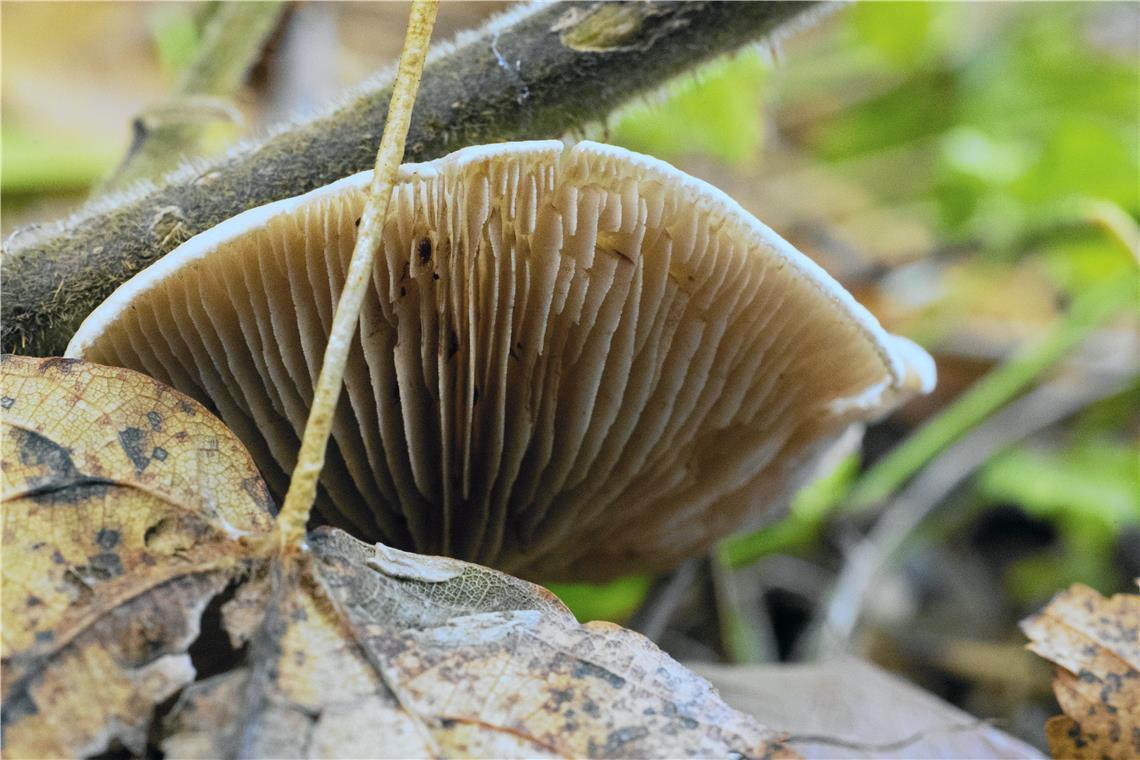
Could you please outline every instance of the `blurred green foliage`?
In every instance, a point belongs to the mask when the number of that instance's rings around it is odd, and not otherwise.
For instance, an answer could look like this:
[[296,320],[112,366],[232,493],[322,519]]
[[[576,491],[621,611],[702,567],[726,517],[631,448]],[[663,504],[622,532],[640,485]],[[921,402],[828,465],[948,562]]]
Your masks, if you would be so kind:
[[193,6],[162,6],[148,16],[150,31],[160,67],[172,82],[192,63],[199,46],[202,21],[210,10],[212,3],[202,3],[196,14]]
[[1140,524],[1140,447],[1109,440],[1082,440],[1063,450],[1043,450],[1030,446],[1019,446],[990,461],[976,481],[980,497],[994,503],[1015,503],[1032,515],[1054,523],[1062,538],[1056,550],[1020,561],[1011,567],[1007,580],[1010,592],[1027,604],[1037,604],[1076,579],[1096,587],[1113,588],[1120,584],[1114,573],[1113,548],[1123,526]]
[[[1134,313],[1140,291],[1135,260],[1120,239],[1133,234],[1140,209],[1140,73],[1136,65],[1136,39],[1108,34],[1114,26],[1136,24],[1136,16],[1105,4],[1039,4],[859,3],[837,12],[809,54],[772,73],[761,56],[737,57],[673,88],[660,106],[634,108],[617,121],[611,140],[674,162],[710,160],[730,171],[764,159],[753,146],[769,136],[764,126],[774,119],[783,132],[781,139],[872,194],[885,207],[903,205],[947,245],[960,246],[978,275],[945,282],[940,307],[910,325],[916,338],[949,335],[973,317],[962,309],[978,297],[958,298],[953,287],[983,287],[1016,261],[1031,261],[1055,292],[1083,304],[1079,313],[1059,320],[1035,352],[1045,358],[1011,368],[982,386],[970,404],[979,414],[953,413],[954,429],[917,429],[930,444],[899,475],[892,490],[945,446],[1023,389],[1105,319],[1094,306],[1111,290],[1113,313],[1123,304]],[[1140,520],[1140,454],[1134,442],[1120,442],[1137,411],[1135,403],[1111,416],[1091,444],[1078,433],[1069,448],[1020,447],[995,459],[978,477],[976,498],[983,504],[1014,503],[1057,527],[1060,547],[1012,566],[1006,580],[1017,599],[1030,601],[1079,579],[1105,589],[1113,587],[1112,546],[1123,524]],[[831,474],[799,493],[787,518],[759,531],[724,541],[718,558],[729,567],[740,567],[774,552],[808,553],[860,478],[857,458],[848,458]],[[1129,224],[1106,235],[1097,222],[1120,213]]]
[[583,622],[594,620],[606,620],[618,622],[624,622],[635,612],[649,590],[652,580],[649,576],[638,575],[624,578],[605,584],[571,583],[554,583],[545,585]]
[[673,160],[684,155],[705,155],[727,164],[757,161],[765,130],[761,118],[761,97],[767,66],[758,50],[747,50],[722,61],[715,62],[697,73],[670,86],[659,102],[639,104],[618,117],[610,135],[610,140],[629,149]]
[[119,147],[105,144],[95,146],[61,141],[26,128],[5,124],[0,130],[0,144],[2,148],[2,170],[0,174],[0,193],[36,194],[76,192],[86,190],[121,159]]

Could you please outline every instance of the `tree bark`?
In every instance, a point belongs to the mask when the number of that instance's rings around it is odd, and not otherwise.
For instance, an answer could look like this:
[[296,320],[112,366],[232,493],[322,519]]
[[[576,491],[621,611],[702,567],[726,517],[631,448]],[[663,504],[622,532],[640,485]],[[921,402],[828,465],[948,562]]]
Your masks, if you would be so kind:
[[[606,115],[618,106],[706,60],[772,34],[813,8],[812,2],[700,2],[632,3],[582,2],[524,6],[448,46],[440,46],[427,64],[407,143],[405,161],[426,161],[467,145],[508,140],[554,138]],[[0,273],[3,285],[0,315],[3,351],[41,355],[61,354],[81,320],[122,282],[193,235],[251,207],[305,192],[371,166],[382,129],[393,77],[388,73],[373,79],[331,110],[307,121],[287,125],[261,141],[244,144],[209,164],[186,164],[155,185],[145,184],[97,201],[63,222],[14,233],[6,243]]]

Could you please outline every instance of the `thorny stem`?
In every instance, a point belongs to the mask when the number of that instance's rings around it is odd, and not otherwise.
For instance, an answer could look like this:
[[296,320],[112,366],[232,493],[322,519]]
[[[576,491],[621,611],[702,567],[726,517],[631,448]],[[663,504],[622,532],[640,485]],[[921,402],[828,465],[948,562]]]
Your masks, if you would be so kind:
[[375,253],[380,246],[383,226],[404,149],[416,96],[438,7],[438,0],[416,0],[413,4],[373,175],[345,283],[338,303],[293,476],[277,521],[280,546],[283,552],[294,551],[302,543],[323,464],[334,415],[343,384],[344,371],[363,300],[370,282]]

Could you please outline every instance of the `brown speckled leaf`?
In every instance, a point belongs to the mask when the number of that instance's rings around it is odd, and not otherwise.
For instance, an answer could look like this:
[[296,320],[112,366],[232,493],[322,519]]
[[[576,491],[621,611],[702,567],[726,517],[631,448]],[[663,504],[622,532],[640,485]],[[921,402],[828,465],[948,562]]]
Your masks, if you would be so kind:
[[3,751],[9,757],[77,756],[101,751],[116,742],[137,753],[143,752],[153,708],[196,676],[187,649],[197,636],[202,610],[240,569],[242,539],[271,529],[268,495],[245,450],[217,419],[187,397],[137,373],[70,360],[4,356],[0,370],[0,432],[2,436],[2,562]]
[[1057,594],[1042,611],[1021,622],[1022,629],[1031,640],[1028,648],[1057,665],[1053,690],[1065,714],[1051,718],[1046,725],[1050,751],[1057,758],[1140,758],[1140,595],[1119,594],[1107,599],[1087,586],[1076,584]]
[[[175,391],[137,373],[69,360],[4,357],[0,401],[3,417],[3,752],[10,757],[71,757],[124,749],[136,756],[153,753],[155,741],[171,757],[468,757],[758,757],[793,756],[762,725],[725,705],[710,686],[638,635],[609,624],[580,624],[552,594],[537,586],[476,565],[363,544],[334,528],[314,531],[305,552],[276,559],[268,498],[246,452],[216,419]],[[213,676],[200,679],[191,655],[221,648],[227,634],[238,656]],[[233,595],[220,609],[222,629],[203,630],[203,610],[228,587]],[[156,724],[156,704],[175,702]]]
[[246,586],[225,611],[227,621],[245,631],[250,609],[263,599],[268,604],[264,624],[253,634],[248,667],[190,687],[171,715],[163,748],[173,755],[331,756],[626,757],[793,757],[758,722],[726,706],[703,679],[691,673],[639,635],[609,624],[581,624],[545,589],[476,565],[368,546],[335,529],[320,529],[309,537],[312,554],[292,568],[280,566]]

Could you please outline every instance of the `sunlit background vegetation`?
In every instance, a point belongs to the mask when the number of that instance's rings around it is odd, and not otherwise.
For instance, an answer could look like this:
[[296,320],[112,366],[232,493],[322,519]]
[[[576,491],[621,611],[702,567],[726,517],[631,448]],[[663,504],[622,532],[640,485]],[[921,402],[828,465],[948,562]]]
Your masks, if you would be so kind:
[[[890,4],[842,7],[774,47],[745,51],[715,64],[582,134],[653,154],[719,186],[839,278],[890,330],[909,335],[937,357],[939,390],[867,430],[862,448],[801,494],[784,520],[730,540],[671,583],[633,577],[604,587],[558,586],[556,590],[581,618],[604,618],[646,627],[677,658],[764,661],[803,659],[846,646],[1043,746],[1042,721],[1053,712],[1047,671],[1024,653],[1016,622],[1071,582],[1084,581],[1105,594],[1127,589],[1140,572],[1140,396],[1137,384],[1137,219],[1140,215],[1140,12],[1136,3]],[[65,213],[116,167],[128,144],[130,118],[149,109],[185,107],[163,101],[194,52],[204,4],[3,4],[2,202],[4,231]],[[312,3],[297,6],[236,101],[199,109],[215,149],[290,113],[310,111],[397,54],[404,5]],[[476,23],[498,3],[445,4],[439,35]]]

